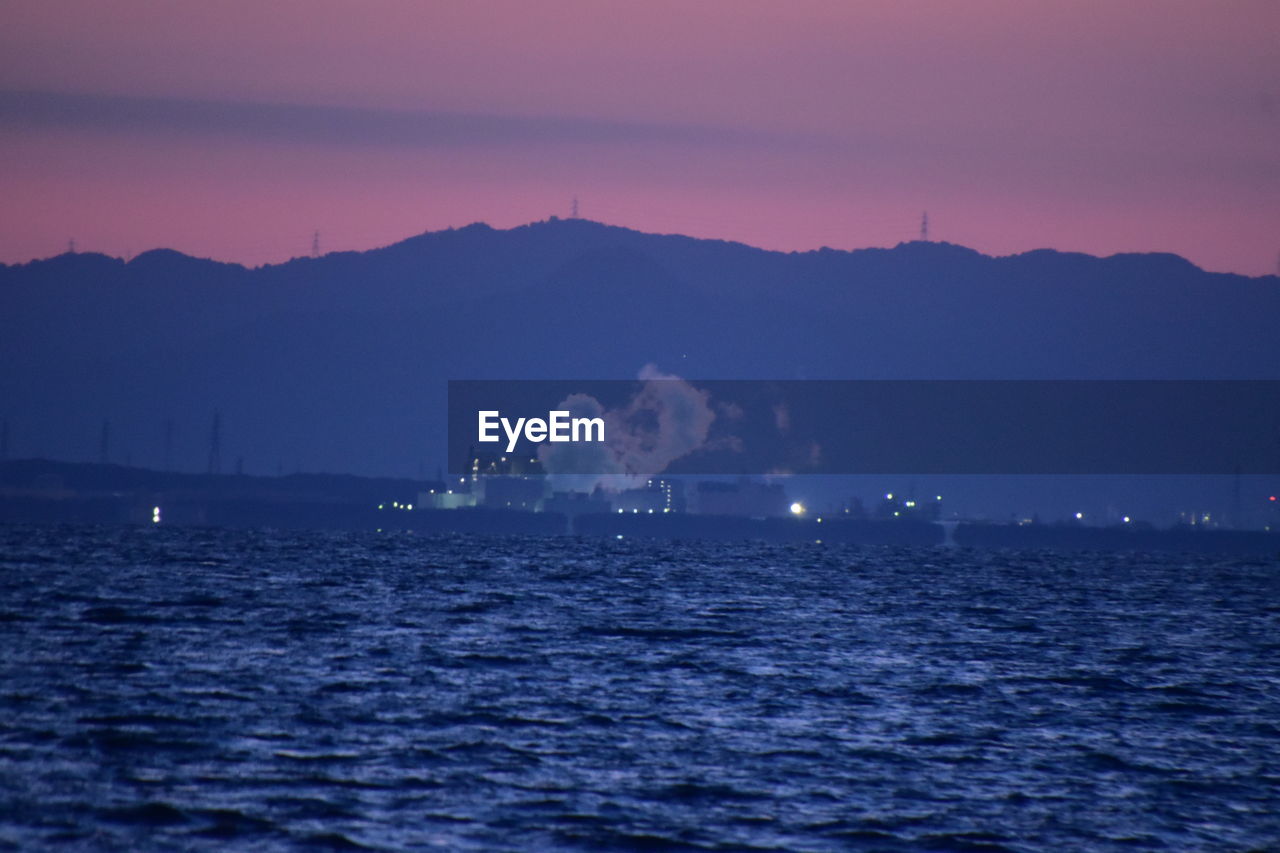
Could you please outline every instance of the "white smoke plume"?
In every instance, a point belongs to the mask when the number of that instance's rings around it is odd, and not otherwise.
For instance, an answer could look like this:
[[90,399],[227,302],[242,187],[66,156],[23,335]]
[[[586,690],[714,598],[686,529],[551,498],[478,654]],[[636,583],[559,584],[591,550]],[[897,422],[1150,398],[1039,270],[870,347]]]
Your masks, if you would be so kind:
[[543,444],[539,449],[539,458],[547,474],[556,475],[556,489],[590,490],[598,485],[612,491],[642,484],[646,479],[662,472],[674,461],[704,446],[716,415],[711,406],[709,393],[694,387],[680,377],[662,372],[651,363],[640,370],[638,378],[643,383],[639,391],[623,406],[609,411],[591,395],[573,394],[560,403],[559,408],[570,410],[571,416],[602,417],[605,422],[605,441],[601,443]]

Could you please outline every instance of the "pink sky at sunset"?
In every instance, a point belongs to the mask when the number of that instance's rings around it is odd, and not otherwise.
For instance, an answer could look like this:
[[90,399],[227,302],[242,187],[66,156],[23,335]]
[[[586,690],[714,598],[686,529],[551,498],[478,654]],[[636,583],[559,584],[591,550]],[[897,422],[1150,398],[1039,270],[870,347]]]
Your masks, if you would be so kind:
[[12,263],[59,253],[73,236],[80,250],[125,254],[159,246],[256,265],[306,253],[316,229],[326,250],[372,248],[418,233],[481,220],[503,228],[567,212],[575,194],[586,218],[647,230],[731,239],[784,251],[891,245],[917,236],[921,210],[929,210],[932,237],[1000,255],[1044,247],[1091,252],[1169,251],[1209,268],[1257,275],[1275,272],[1280,242],[1280,4],[1273,2],[740,2],[351,2],[280,0],[272,2],[3,3],[0,7],[0,261]]

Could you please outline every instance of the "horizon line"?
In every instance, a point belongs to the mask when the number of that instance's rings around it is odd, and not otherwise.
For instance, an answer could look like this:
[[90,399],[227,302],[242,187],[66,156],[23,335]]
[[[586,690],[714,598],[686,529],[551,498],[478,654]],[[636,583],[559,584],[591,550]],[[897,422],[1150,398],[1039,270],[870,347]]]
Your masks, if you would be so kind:
[[172,252],[188,259],[238,267],[250,271],[273,268],[301,262],[322,260],[335,255],[363,254],[388,250],[417,239],[479,228],[501,233],[508,233],[533,227],[579,223],[602,228],[625,231],[645,237],[686,239],[704,243],[721,243],[772,255],[805,255],[826,252],[849,254],[870,251],[896,251],[907,247],[928,245],[961,249],[991,260],[1009,259],[1042,252],[1083,257],[1101,261],[1129,257],[1164,257],[1176,259],[1203,273],[1214,275],[1228,275],[1248,279],[1280,278],[1280,272],[1255,275],[1228,270],[1209,270],[1177,252],[1131,250],[1102,255],[1084,251],[1043,246],[1005,254],[992,254],[964,244],[941,240],[907,239],[890,246],[870,245],[841,248],[825,245],[799,250],[772,249],[729,238],[695,236],[686,233],[650,231],[588,218],[549,214],[547,218],[522,223],[503,228],[478,220],[462,225],[414,233],[388,243],[361,248],[332,250],[318,255],[296,254],[280,261],[251,265],[243,262],[193,254],[170,246],[158,245],[129,255],[100,251],[74,249],[75,239],[70,240],[71,247],[61,252],[14,262],[0,261],[0,268],[20,267],[47,262],[73,255],[99,256],[130,264],[139,257],[158,252]]

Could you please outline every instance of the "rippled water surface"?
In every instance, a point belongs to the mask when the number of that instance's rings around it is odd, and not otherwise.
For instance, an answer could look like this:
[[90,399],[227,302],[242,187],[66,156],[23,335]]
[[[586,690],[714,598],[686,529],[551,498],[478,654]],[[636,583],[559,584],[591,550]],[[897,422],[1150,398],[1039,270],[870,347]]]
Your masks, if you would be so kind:
[[464,538],[195,530],[0,527],[0,846],[105,849],[364,847],[377,849],[1216,850],[1277,849],[1280,839],[1280,565],[1273,562],[1158,555],[1064,555],[907,549]]

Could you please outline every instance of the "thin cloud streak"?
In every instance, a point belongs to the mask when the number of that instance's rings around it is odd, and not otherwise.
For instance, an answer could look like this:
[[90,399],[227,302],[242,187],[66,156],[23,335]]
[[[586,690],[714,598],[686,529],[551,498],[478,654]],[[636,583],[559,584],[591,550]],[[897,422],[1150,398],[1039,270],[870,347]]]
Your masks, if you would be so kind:
[[220,101],[44,91],[0,91],[0,126],[104,131],[173,132],[199,135],[225,135],[251,139],[334,144],[346,146],[377,145],[416,147],[444,147],[549,144],[658,144],[688,146],[729,146],[778,143],[779,139],[760,132],[692,125],[614,121],[560,116],[499,116],[436,111],[408,111],[299,104]]

